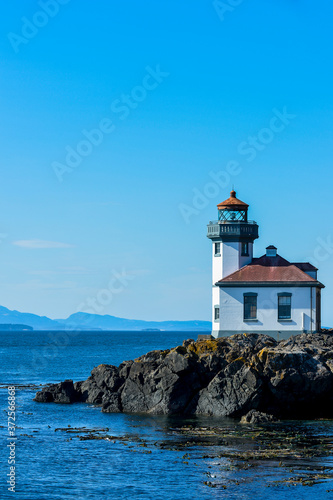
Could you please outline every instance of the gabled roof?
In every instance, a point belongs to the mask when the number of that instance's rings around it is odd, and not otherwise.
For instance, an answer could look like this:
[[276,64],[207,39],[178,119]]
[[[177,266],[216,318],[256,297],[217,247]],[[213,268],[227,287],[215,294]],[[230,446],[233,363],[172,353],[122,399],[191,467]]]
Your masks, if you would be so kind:
[[259,285],[285,284],[283,285],[294,284],[323,287],[325,286],[304,272],[298,265],[303,264],[311,266],[311,270],[316,269],[310,263],[300,263],[296,265],[290,262],[278,255],[271,257],[264,255],[259,258],[254,258],[250,264],[229,275],[217,282],[217,285],[222,286],[242,285],[251,284],[255,287],[255,283]]

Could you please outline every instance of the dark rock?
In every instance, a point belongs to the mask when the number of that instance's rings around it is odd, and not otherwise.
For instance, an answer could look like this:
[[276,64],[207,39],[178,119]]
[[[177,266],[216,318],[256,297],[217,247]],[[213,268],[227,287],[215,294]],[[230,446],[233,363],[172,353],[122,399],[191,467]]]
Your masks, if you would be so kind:
[[54,400],[52,392],[44,389],[42,389],[42,391],[36,393],[36,395],[34,399],[34,401],[44,403],[53,402]]
[[118,413],[122,412],[122,408],[121,404],[120,395],[117,393],[113,393],[109,395],[108,394],[107,398],[103,399],[104,403],[102,405],[102,412],[109,413]]
[[37,393],[34,400],[38,402],[53,402],[63,404],[68,404],[77,401],[77,394],[74,388],[73,381],[71,380],[64,380],[66,381],[56,384],[50,385],[45,388],[41,391]]
[[186,339],[185,341],[184,339],[182,346],[186,348],[190,345],[195,343],[195,340],[193,339]]
[[233,361],[225,370],[219,372],[213,379],[206,388],[201,391],[195,412],[196,414],[220,416],[234,416],[251,408],[259,406],[263,395],[262,387],[263,383],[257,371],[246,365],[242,359]]
[[277,422],[278,420],[277,418],[270,414],[265,413],[257,411],[252,409],[245,415],[241,417],[240,423],[245,424],[255,424],[262,423]]
[[135,361],[130,360],[129,361],[125,361],[120,364],[118,368],[119,372],[119,376],[125,379],[128,377],[130,370],[131,367],[134,362]]
[[321,360],[317,355],[313,356],[304,350],[300,350],[300,345],[293,345],[291,351],[280,347],[272,350],[268,348],[263,348],[258,357],[261,362],[258,363],[263,375],[267,381],[267,387],[269,391],[268,397],[270,401],[270,406],[266,406],[266,409],[277,408],[280,416],[284,417],[303,418],[306,414],[308,419],[319,415],[323,417],[327,415],[331,412],[331,397],[328,397],[333,388],[333,373],[323,357]]
[[66,403],[81,401],[102,406],[102,412],[142,412],[156,414],[187,414],[240,417],[251,410],[257,411],[246,418],[255,419],[258,412],[277,415],[283,418],[333,418],[332,394],[333,390],[333,334],[325,332],[316,334],[304,334],[279,342],[265,335],[255,334],[234,335],[228,338],[184,341],[182,346],[167,350],[150,352],[133,361],[125,361],[118,367],[110,365],[101,365],[93,369],[89,378],[82,382],[67,381],[46,387],[36,394],[35,401]]
[[103,404],[103,397],[104,399],[113,393],[117,392],[120,387],[125,381],[125,377],[120,376],[118,368],[114,366],[102,364],[92,370],[91,375],[88,379],[80,384],[80,400],[89,403],[99,405]]
[[188,353],[185,347],[180,346],[169,351],[155,351],[139,358],[132,365],[127,379],[121,392],[121,400],[123,411],[132,412],[147,412],[157,414],[167,414],[182,413],[195,393],[201,388],[200,377],[198,371],[197,360],[192,353]]

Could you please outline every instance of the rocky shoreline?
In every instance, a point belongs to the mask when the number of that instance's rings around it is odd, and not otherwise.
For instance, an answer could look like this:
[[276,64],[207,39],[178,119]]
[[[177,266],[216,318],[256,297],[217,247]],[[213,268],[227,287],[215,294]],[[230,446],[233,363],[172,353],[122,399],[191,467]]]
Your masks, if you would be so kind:
[[169,350],[149,352],[133,361],[125,361],[118,366],[100,365],[92,370],[91,375],[86,381],[78,382],[67,380],[58,384],[49,385],[36,394],[35,402],[72,403],[83,402],[101,406],[103,412],[146,413],[160,415],[203,415],[240,418],[251,412],[245,421],[252,423],[265,421],[272,422],[274,418],[291,419],[333,418],[333,332],[304,334],[279,342],[268,336],[257,334],[234,335],[226,338],[199,341],[185,340],[182,345]]

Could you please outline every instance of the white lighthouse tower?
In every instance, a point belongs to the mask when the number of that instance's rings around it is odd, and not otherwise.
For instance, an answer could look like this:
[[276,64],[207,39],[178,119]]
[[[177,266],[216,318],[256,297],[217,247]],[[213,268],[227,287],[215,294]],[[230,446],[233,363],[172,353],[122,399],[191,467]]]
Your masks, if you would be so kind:
[[214,324],[219,330],[220,308],[220,291],[216,283],[232,273],[252,262],[253,256],[253,241],[258,238],[258,226],[256,222],[248,220],[248,209],[249,205],[236,198],[236,192],[232,190],[228,199],[217,205],[218,211],[218,220],[209,222],[207,235],[212,241],[212,316],[213,331],[212,334],[217,337],[218,331],[214,332]]

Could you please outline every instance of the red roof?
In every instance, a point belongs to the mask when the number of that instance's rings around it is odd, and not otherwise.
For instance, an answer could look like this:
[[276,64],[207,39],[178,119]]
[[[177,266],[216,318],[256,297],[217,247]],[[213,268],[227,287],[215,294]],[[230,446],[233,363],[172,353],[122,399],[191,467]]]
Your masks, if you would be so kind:
[[249,207],[249,205],[240,200],[236,198],[236,193],[233,189],[230,193],[230,197],[228,199],[217,205],[218,209],[228,208],[229,207],[236,208],[236,206],[241,208],[244,209]]
[[[260,283],[284,282],[291,283],[307,283],[323,287],[323,285],[300,269],[299,262],[297,265],[289,262],[280,256],[270,257],[265,255],[261,257],[252,259],[252,263],[229,275],[218,282],[221,285],[230,283],[230,284],[245,283],[243,282]],[[314,266],[310,265],[313,271]]]

